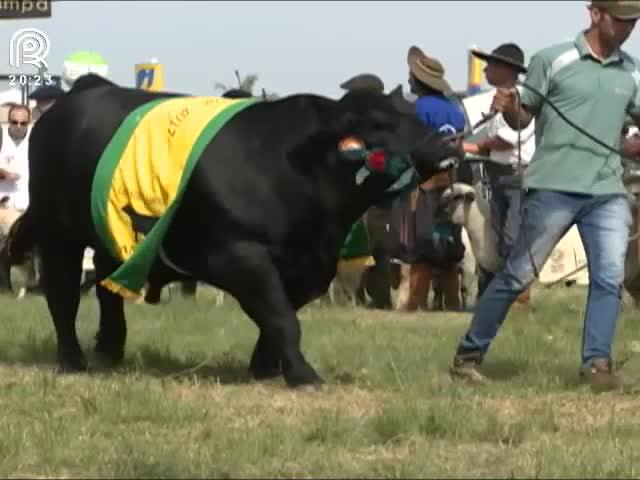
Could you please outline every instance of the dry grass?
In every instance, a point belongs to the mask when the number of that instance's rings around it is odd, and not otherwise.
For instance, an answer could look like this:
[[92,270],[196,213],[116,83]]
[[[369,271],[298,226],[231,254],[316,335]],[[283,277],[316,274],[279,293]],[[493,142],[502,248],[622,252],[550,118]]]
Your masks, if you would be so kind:
[[[326,393],[292,392],[281,381],[256,383],[245,372],[257,330],[233,304],[216,308],[206,296],[193,303],[177,299],[162,307],[128,305],[129,335],[125,365],[114,372],[99,370],[89,375],[55,375],[53,329],[43,299],[33,298],[21,303],[0,297],[4,326],[0,349],[0,478],[170,478],[291,477],[494,478],[498,477],[559,478],[632,478],[640,475],[640,398],[632,394],[594,394],[577,383],[583,290],[536,292],[534,309],[514,309],[484,365],[493,384],[481,388],[452,382],[447,373],[448,363],[470,316],[424,313],[412,315],[342,309],[317,304],[302,311],[304,353],[331,385]],[[79,326],[83,346],[90,353],[96,325],[95,301],[89,297],[82,302]],[[618,328],[617,352],[629,352],[640,333],[633,311],[626,311]],[[632,377],[640,362],[633,356],[624,369]],[[206,365],[195,372],[176,376],[207,359]]]

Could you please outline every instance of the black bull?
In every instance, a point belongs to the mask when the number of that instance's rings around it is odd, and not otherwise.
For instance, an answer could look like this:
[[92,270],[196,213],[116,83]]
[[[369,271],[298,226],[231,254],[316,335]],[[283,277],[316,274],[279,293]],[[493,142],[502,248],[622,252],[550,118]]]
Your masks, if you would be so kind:
[[[323,383],[300,351],[301,330],[296,310],[325,293],[335,275],[340,247],[351,225],[372,205],[379,201],[394,180],[383,174],[372,174],[359,186],[354,178],[362,163],[339,155],[337,146],[343,137],[354,135],[390,154],[409,154],[422,181],[447,167],[447,159],[457,155],[457,149],[443,142],[435,132],[427,131],[414,116],[396,110],[393,96],[351,92],[338,101],[309,94],[295,95],[272,102],[260,102],[236,115],[214,138],[202,153],[163,244],[166,255],[181,273],[157,259],[147,281],[156,289],[171,282],[190,279],[207,283],[232,294],[260,330],[248,369],[258,380],[282,375],[290,386]],[[78,80],[73,89],[40,118],[32,132],[29,145],[30,207],[12,230],[3,254],[11,263],[17,263],[27,251],[37,246],[42,261],[42,284],[57,336],[58,360],[62,371],[86,370],[87,363],[76,336],[75,322],[79,303],[82,257],[86,245],[95,249],[94,263],[98,282],[118,267],[97,237],[90,212],[90,195],[93,175],[101,153],[126,115],[146,101],[178,94],[148,92],[121,87],[90,74]],[[123,359],[127,331],[122,298],[98,285],[99,321],[95,351],[114,365]]]

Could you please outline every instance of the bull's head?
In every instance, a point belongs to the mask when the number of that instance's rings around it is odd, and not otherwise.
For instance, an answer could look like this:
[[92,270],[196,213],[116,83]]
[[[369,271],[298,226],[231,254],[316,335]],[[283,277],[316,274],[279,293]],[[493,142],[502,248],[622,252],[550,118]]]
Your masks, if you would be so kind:
[[[438,132],[426,128],[420,121],[399,92],[397,91],[387,95],[364,92],[349,92],[339,102],[345,111],[342,121],[336,127],[347,140],[359,140],[369,156],[376,155],[373,164],[382,169],[384,161],[395,158],[409,158],[422,180],[426,180],[433,175],[456,167],[461,154],[459,147],[441,136]],[[345,161],[362,161],[361,155],[344,155]]]

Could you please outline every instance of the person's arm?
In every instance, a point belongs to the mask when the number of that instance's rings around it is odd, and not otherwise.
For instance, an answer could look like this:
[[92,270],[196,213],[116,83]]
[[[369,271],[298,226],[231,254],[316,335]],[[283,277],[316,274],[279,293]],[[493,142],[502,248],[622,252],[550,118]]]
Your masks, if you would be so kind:
[[492,151],[504,151],[511,150],[515,146],[499,137],[492,137],[490,138],[482,139],[476,143],[464,142],[463,145],[463,151],[467,153],[482,155],[488,154]]
[[[545,99],[537,93],[525,87],[519,86],[517,90],[519,94],[520,102],[518,106],[518,96],[515,91],[515,88],[509,89],[498,89],[492,105],[492,111],[502,112],[504,120],[514,130],[523,130],[527,128],[531,122],[541,109]],[[546,96],[549,90],[548,80],[549,62],[542,54],[536,53],[532,58],[528,67],[528,71],[524,83],[532,87],[540,93]]]
[[[622,151],[626,157],[631,158],[640,156],[640,135],[637,133],[623,138],[622,145]],[[640,125],[640,86],[637,82],[633,98],[631,100],[627,108],[627,112],[631,118],[634,125]],[[635,71],[636,75],[640,75],[640,72],[637,66],[637,61]]]
[[3,168],[0,168],[0,179],[4,180],[15,181],[19,180],[21,176],[17,173]]
[[[516,103],[514,104],[502,112],[506,122],[512,129],[517,130],[525,130],[533,120],[535,116],[532,112],[529,111],[530,107],[521,104],[519,109]],[[512,94],[516,102],[517,100],[517,95]]]
[[19,179],[19,175],[11,168],[10,168],[8,163],[4,157],[0,161],[0,180],[15,181]]
[[498,136],[488,138],[480,141],[478,144],[479,149],[485,151],[502,151],[511,150],[515,146],[509,142]]
[[11,181],[16,181],[20,178],[20,174],[16,168],[9,167],[9,165],[4,165],[0,166],[0,178]]
[[475,154],[488,155],[492,151],[505,151],[513,149],[517,140],[517,132],[510,129],[500,114],[497,117],[493,118],[487,126],[487,136],[473,143],[465,143],[463,148],[465,152]]

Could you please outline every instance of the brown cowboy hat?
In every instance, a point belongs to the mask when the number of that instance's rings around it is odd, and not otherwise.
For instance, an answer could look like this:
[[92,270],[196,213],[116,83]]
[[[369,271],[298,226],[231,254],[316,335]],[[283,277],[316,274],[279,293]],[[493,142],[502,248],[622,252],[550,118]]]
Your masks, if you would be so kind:
[[436,59],[428,56],[423,53],[421,49],[416,46],[411,46],[408,52],[407,59],[410,71],[418,80],[429,87],[446,95],[452,92],[450,85],[444,78],[445,70],[441,63]]
[[527,69],[524,64],[524,54],[521,48],[516,43],[506,43],[499,46],[489,53],[474,49],[471,50],[471,54],[487,62],[496,62],[508,65],[516,69],[520,73],[526,73]]
[[621,20],[634,20],[640,18],[640,1],[636,0],[608,0],[606,1],[594,0],[590,2],[590,6],[598,8],[607,11],[612,16]]

